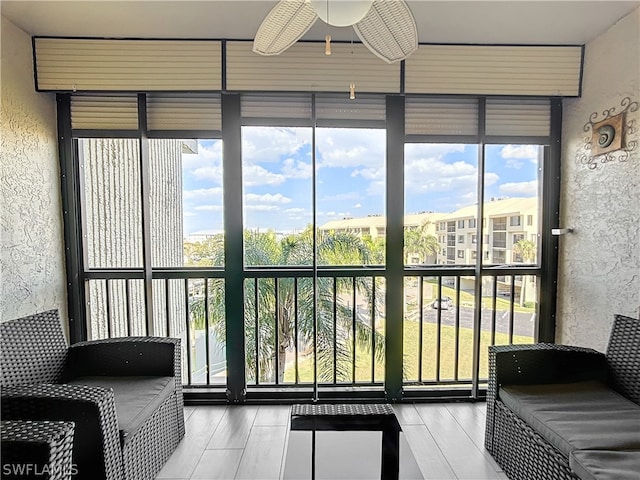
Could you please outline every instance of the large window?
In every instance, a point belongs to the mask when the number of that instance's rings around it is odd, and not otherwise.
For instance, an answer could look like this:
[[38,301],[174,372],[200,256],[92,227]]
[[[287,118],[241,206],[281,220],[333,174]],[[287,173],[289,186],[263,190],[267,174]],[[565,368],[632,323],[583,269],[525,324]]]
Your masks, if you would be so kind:
[[[406,250],[405,265],[422,274],[415,283],[409,276],[405,284],[405,350],[412,352],[415,347],[421,353],[418,359],[405,358],[408,384],[442,380],[442,376],[456,380],[470,373],[471,359],[468,342],[472,335],[476,305],[480,304],[480,377],[487,377],[486,349],[491,344],[532,342],[535,337],[534,328],[538,302],[535,275],[483,275],[480,282],[473,274],[474,270],[461,270],[480,262],[488,268],[501,268],[513,264],[536,264],[539,241],[540,184],[543,160],[543,147],[528,145],[488,145],[483,152],[484,171],[478,169],[478,148],[474,145],[428,144],[411,143],[405,146],[405,222],[422,217],[422,232],[414,225],[405,228],[404,245]],[[426,276],[437,272],[436,266],[459,269],[458,277]],[[409,253],[428,246],[432,242],[436,242],[428,254]],[[478,198],[477,184],[483,185],[484,197]],[[452,372],[451,362],[460,369]],[[482,223],[476,221],[482,211]],[[480,224],[483,233],[478,237]]]
[[[553,274],[543,256],[543,241],[552,242],[543,212],[551,211],[554,176],[542,175],[549,164],[551,137],[500,127],[503,113],[528,109],[529,104],[506,100],[412,98],[363,94],[353,103],[337,94],[240,94],[199,97],[182,110],[187,94],[165,103],[163,95],[123,95],[129,115],[150,100],[148,126],[142,116],[123,131],[72,129],[74,140],[64,164],[76,168],[78,183],[66,194],[79,202],[77,224],[67,227],[67,239],[80,255],[69,274],[83,308],[77,318],[85,318],[87,339],[150,334],[182,338],[183,381],[190,395],[197,390],[229,398],[309,395],[315,389],[333,395],[404,398],[447,387],[455,394],[468,390],[475,399],[486,378],[488,345],[533,342],[549,316]],[[175,112],[190,113],[199,112],[185,124],[175,124]],[[404,116],[406,136],[391,127]],[[96,110],[102,103],[83,97]],[[509,143],[511,134],[521,143]],[[158,120],[159,110],[170,107]]]
[[536,264],[541,246],[540,235],[541,182],[543,165],[543,147],[535,145],[508,145],[487,145],[485,159],[486,177],[494,179],[485,183],[484,216],[489,222],[488,240],[485,244],[492,252],[490,258],[485,263],[501,264],[510,263],[523,263]]
[[[406,144],[405,149],[405,233],[404,237],[405,265],[464,264],[471,255],[464,252],[461,256],[456,253],[456,245],[465,243],[464,233],[469,230],[464,228],[465,222],[475,222],[477,215],[477,191],[478,171],[477,164],[478,150],[476,145],[448,144]],[[435,233],[437,225],[439,231],[445,231],[446,235],[438,237]]]
[[385,263],[386,227],[385,202],[386,183],[385,178],[385,131],[380,129],[336,128],[318,128],[316,135],[317,175],[316,180],[317,200],[318,236],[319,243],[318,260],[319,265],[381,265]]
[[[328,274],[318,278],[314,291],[312,264],[316,264],[328,272],[330,267],[376,265],[384,264],[386,220],[384,213],[385,184],[384,179],[385,131],[377,129],[316,128],[315,137],[310,127],[244,126],[242,132],[244,262],[247,278],[245,282],[245,339],[247,380],[250,385],[279,384],[309,385],[316,377],[322,384],[371,383],[382,379],[384,361],[372,353],[382,345],[383,324],[376,325],[381,297],[375,302],[376,289],[381,296],[383,282],[369,275],[348,278]],[[253,276],[252,267],[303,268],[289,277]],[[314,341],[321,351],[314,357]],[[363,334],[374,340],[363,344]]]
[[242,130],[242,146],[244,253],[244,266],[270,266],[311,265],[313,261],[311,228],[313,223],[312,200],[312,172],[311,141],[312,133],[310,128],[296,128],[245,126]]
[[221,140],[151,139],[149,143],[149,153],[151,184],[150,222],[152,241],[152,263],[154,267],[205,267],[222,266],[224,262],[223,248],[224,234],[223,218],[222,151],[222,144]]

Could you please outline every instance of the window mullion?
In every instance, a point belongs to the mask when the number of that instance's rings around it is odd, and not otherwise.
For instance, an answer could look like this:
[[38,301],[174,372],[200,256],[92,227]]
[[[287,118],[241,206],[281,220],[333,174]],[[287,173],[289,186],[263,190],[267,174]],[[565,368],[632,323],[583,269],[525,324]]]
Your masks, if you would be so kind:
[[79,171],[77,159],[74,155],[74,144],[71,128],[71,94],[57,94],[57,100],[58,145],[61,181],[61,192],[64,228],[66,273],[67,279],[68,313],[70,343],[76,343],[87,339],[86,309],[85,299],[83,249],[81,216]]
[[138,95],[138,115],[139,123],[138,127],[139,137],[139,154],[141,182],[142,232],[143,243],[142,247],[144,279],[144,291],[146,319],[146,334],[150,336],[155,335],[153,308],[152,276],[151,221],[150,207],[151,203],[150,176],[149,143],[147,123],[146,95],[142,93]]
[[387,231],[386,254],[386,297],[385,374],[385,393],[388,401],[396,401],[402,398],[403,368],[404,269],[403,247],[404,241],[404,97],[396,96],[387,96],[386,105],[387,138],[386,169],[387,184],[386,191]]
[[245,351],[244,328],[244,284],[243,261],[243,221],[241,133],[240,94],[222,94],[223,183],[224,228],[225,236],[224,246],[225,258],[225,302],[227,377],[227,399],[233,403],[245,402],[246,394]]
[[473,330],[472,384],[471,393],[472,398],[478,398],[479,394],[480,345],[481,339],[482,292],[483,256],[483,228],[484,208],[485,166],[486,105],[486,99],[480,97],[478,107],[478,131],[479,135],[478,150],[478,173],[477,196],[478,201],[477,220],[477,242],[476,246],[480,253],[476,255],[475,272],[475,276]]
[[542,223],[542,241],[541,274],[539,289],[539,313],[537,323],[537,341],[544,342],[555,342],[557,274],[558,266],[558,248],[559,238],[551,234],[552,228],[559,228],[561,157],[562,99],[556,98],[551,100],[551,110],[550,129],[551,133],[550,146],[546,148],[543,160]]

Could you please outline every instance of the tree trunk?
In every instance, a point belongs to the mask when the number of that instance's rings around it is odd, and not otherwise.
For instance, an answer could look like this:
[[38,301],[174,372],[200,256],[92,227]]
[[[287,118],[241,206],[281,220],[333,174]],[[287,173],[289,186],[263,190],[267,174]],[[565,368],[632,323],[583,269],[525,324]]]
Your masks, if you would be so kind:
[[279,344],[278,351],[278,383],[283,383],[284,379],[284,369],[286,365],[286,348]]

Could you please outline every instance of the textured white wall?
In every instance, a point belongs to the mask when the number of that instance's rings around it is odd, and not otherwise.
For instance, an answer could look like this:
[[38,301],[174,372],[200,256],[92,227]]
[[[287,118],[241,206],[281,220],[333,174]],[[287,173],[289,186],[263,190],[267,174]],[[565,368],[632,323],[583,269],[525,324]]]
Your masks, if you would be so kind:
[[0,266],[1,270],[0,307],[0,320],[6,320],[55,308],[59,309],[65,326],[67,314],[62,220],[56,130],[55,97],[51,94],[35,93],[30,36],[2,16],[1,23],[1,131],[0,166]]
[[[598,114],[596,122],[604,118],[603,111],[615,106],[619,113],[623,98],[630,97],[632,101],[640,102],[640,9],[637,9],[586,45],[582,98],[564,100],[561,212],[561,227],[574,227],[575,233],[560,238],[559,265],[557,342],[587,346],[603,351],[606,347],[614,312],[638,317],[640,309],[640,145],[627,161],[601,164],[593,171],[576,159],[586,136],[583,128],[594,111]],[[627,139],[638,141],[640,124],[640,109],[628,115],[627,120],[635,120],[636,132]]]
[[[135,139],[109,139],[95,138],[81,140],[79,148],[83,162],[85,211],[84,233],[86,237],[88,266],[92,268],[143,268],[142,212],[139,158],[139,142]],[[183,267],[182,159],[182,139],[156,139],[150,141],[150,213],[152,266],[157,267]],[[143,280],[130,280],[128,294],[125,280],[109,281],[109,294],[104,281],[94,280],[89,282],[89,299],[87,313],[89,321],[89,339],[106,338],[109,332],[106,316],[109,312],[111,336],[145,335],[146,329]],[[185,309],[184,282],[169,281],[170,334],[178,336],[184,327]],[[155,334],[166,333],[166,293],[164,280],[153,280],[153,291]]]

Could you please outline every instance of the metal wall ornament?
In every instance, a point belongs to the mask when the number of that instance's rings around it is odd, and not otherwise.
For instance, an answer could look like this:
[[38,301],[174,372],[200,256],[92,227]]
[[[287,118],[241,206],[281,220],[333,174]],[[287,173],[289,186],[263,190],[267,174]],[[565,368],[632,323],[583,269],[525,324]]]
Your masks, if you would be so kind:
[[603,111],[601,116],[596,112],[592,113],[588,122],[584,125],[583,131],[588,135],[584,138],[584,142],[577,155],[579,161],[590,170],[595,170],[599,165],[615,161],[623,162],[627,161],[632,152],[638,148],[638,140],[635,134],[639,131],[635,119],[628,119],[628,113],[636,112],[640,106],[637,101],[632,101],[628,96],[621,101],[621,111],[617,112],[617,106]]

